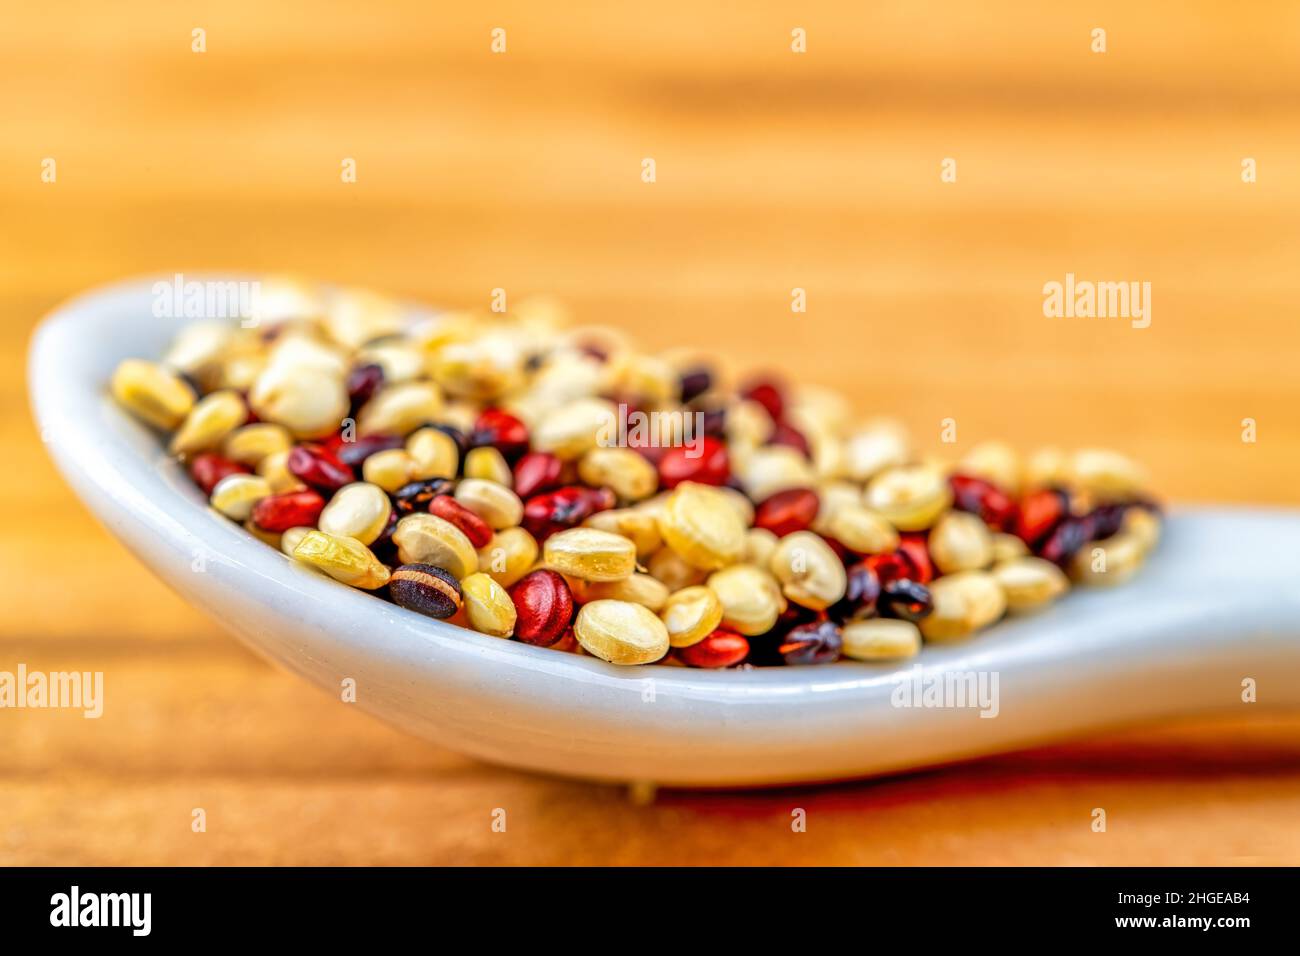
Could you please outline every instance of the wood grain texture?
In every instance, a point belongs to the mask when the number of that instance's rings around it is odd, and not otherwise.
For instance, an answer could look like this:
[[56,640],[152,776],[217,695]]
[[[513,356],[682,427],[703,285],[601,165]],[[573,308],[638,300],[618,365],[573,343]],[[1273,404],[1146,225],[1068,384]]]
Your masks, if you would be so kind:
[[[652,807],[633,806],[622,792],[493,769],[402,736],[264,665],[157,583],[92,521],[56,477],[25,411],[24,354],[36,318],[70,293],[129,274],[220,269],[299,271],[458,305],[484,304],[492,288],[560,294],[582,319],[632,328],[651,346],[691,343],[736,367],[767,364],[844,390],[862,413],[897,413],[937,452],[941,418],[956,418],[961,446],[985,437],[1114,444],[1139,456],[1174,500],[1300,502],[1295,250],[1300,238],[1300,8],[1279,0],[1241,11],[1212,2],[1078,5],[1011,3],[496,4],[482,13],[447,4],[83,4],[55,0],[8,11],[0,46],[0,434],[8,465],[0,474],[1,667],[104,669],[110,704],[98,722],[60,712],[0,711],[0,864],[25,863],[1049,863],[1300,863],[1300,720],[1256,716],[1144,730],[885,781],[762,793],[662,795]],[[1041,286],[1066,275],[1153,283],[1153,325],[1043,318]],[[1088,31],[1105,26],[1110,52],[1090,54]],[[488,52],[493,26],[507,28],[508,54]],[[808,289],[808,313],[789,313],[793,286]],[[808,30],[808,54],[789,53],[793,27]],[[958,159],[957,183],[939,182],[942,158]],[[1241,183],[1241,159],[1257,158],[1259,182]],[[358,183],[339,182],[342,158],[357,159]],[[639,182],[641,158],[656,158],[658,182]],[[193,27],[207,29],[208,53],[189,52]],[[1240,442],[1244,417],[1258,420],[1259,443]],[[192,808],[208,811],[208,833],[190,832]],[[1107,834],[1089,830],[1096,806],[1110,814]],[[808,810],[808,832],[792,833],[790,812]],[[57,160],[57,183],[40,182],[45,157]],[[507,833],[489,829],[496,807],[508,811]],[[81,571],[73,582],[57,570],[72,555]]]

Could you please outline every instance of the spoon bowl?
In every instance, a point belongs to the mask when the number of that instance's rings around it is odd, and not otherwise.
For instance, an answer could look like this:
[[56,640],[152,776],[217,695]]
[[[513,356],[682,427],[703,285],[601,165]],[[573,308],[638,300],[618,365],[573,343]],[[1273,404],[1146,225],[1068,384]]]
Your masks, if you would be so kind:
[[[929,647],[905,664],[843,664],[715,672],[664,666],[622,668],[594,659],[488,637],[409,612],[331,580],[287,558],[213,511],[155,433],[118,408],[105,391],[112,369],[125,357],[158,357],[186,320],[153,317],[153,278],[115,285],[66,303],[43,322],[31,346],[29,378],[37,423],[62,474],[99,520],[166,583],[258,651],[340,699],[345,681],[354,681],[355,705],[409,732],[490,762],[581,778],[693,787],[774,785],[884,774],[1013,750],[1127,724],[1250,706],[1300,708],[1300,514],[1281,510],[1223,508],[1179,510],[1169,515],[1162,543],[1133,582],[1110,590],[1075,591],[1041,614],[1007,620],[961,644]],[[1242,703],[1246,681],[1254,681],[1257,703]]]

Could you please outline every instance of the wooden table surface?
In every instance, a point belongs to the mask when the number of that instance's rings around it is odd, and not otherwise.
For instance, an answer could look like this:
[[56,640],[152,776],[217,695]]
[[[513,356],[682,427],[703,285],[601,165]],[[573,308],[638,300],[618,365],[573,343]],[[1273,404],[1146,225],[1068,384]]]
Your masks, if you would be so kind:
[[[1148,728],[891,780],[744,794],[661,793],[653,806],[633,805],[622,791],[493,769],[399,734],[264,664],[163,588],[90,519],[53,472],[25,408],[24,354],[35,321],[65,296],[126,274],[288,269],[458,305],[485,305],[493,288],[561,295],[580,318],[634,329],[649,346],[684,344],[842,388],[862,412],[901,415],[927,450],[939,450],[940,420],[956,419],[960,448],[984,437],[1112,444],[1140,456],[1173,501],[1300,502],[1300,439],[1296,254],[1300,214],[1300,8],[1288,3],[1043,4],[495,4],[485,13],[450,4],[82,4],[51,0],[8,10],[0,40],[0,437],[8,465],[0,474],[0,668],[104,670],[109,701],[100,721],[61,711],[0,711],[0,864],[851,863],[1243,864],[1300,862],[1300,720],[1244,707],[1230,719]],[[1070,272],[1087,279],[1150,281],[1153,323],[1043,317],[1041,286]],[[808,313],[790,313],[793,287],[807,289]],[[1108,832],[1091,832],[1091,808],[1107,808]],[[1106,28],[1107,53],[1090,52],[1092,28]],[[807,833],[791,832],[791,809],[807,810]],[[506,29],[506,53],[490,52],[492,28]],[[791,52],[791,30],[807,30],[807,53]],[[508,810],[507,833],[491,831],[493,808]],[[1258,442],[1241,442],[1242,419],[1256,419]],[[955,158],[957,182],[940,182],[940,163]],[[340,182],[343,159],[356,160],[357,183]],[[206,30],[206,53],[191,52],[193,28]],[[207,811],[207,832],[190,830],[195,807]],[[645,157],[656,160],[657,182],[640,181]],[[1241,181],[1244,158],[1256,159],[1257,182]]]

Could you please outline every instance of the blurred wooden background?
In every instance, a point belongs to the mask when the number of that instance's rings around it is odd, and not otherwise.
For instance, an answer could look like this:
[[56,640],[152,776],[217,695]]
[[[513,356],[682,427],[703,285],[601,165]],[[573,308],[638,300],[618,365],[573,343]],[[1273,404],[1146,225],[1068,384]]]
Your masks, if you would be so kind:
[[[984,437],[1114,444],[1142,457],[1172,499],[1297,503],[1300,459],[1296,253],[1300,231],[1300,7],[1290,3],[999,3],[495,4],[485,13],[430,3],[46,3],[8,9],[0,39],[0,383],[7,468],[0,475],[0,669],[105,669],[109,709],[99,722],[59,712],[0,711],[0,863],[1300,863],[1300,720],[1254,718],[1155,729],[891,781],[746,795],[664,794],[653,807],[632,807],[620,792],[490,769],[392,732],[265,666],[164,590],[90,520],[52,471],[25,408],[25,345],[38,317],[73,292],[132,273],[290,269],[457,305],[485,304],[492,288],[561,295],[583,320],[626,325],[654,347],[682,343],[843,388],[862,411],[900,414],[936,450],[941,418],[956,418],[962,445]],[[1044,319],[1041,286],[1065,276],[1152,283],[1153,322],[1142,331],[1121,320]],[[1091,834],[1089,811],[1107,807],[1111,831]],[[793,806],[809,810],[808,833],[789,832]],[[508,834],[490,832],[492,808],[508,808]],[[808,313],[790,314],[791,288],[807,289]],[[207,809],[208,833],[190,833],[190,810]],[[1258,444],[1240,442],[1244,417],[1258,420]],[[492,28],[506,29],[507,53],[489,52]],[[1090,52],[1092,28],[1106,28],[1108,52]],[[807,54],[790,52],[793,28],[807,30]],[[939,181],[943,158],[957,159],[957,182]],[[642,158],[656,159],[658,182],[640,181]],[[1242,158],[1257,160],[1258,182],[1241,182]],[[193,28],[206,30],[207,53],[191,53]],[[358,182],[339,181],[346,157],[356,159]],[[57,182],[41,182],[44,159],[56,160]]]

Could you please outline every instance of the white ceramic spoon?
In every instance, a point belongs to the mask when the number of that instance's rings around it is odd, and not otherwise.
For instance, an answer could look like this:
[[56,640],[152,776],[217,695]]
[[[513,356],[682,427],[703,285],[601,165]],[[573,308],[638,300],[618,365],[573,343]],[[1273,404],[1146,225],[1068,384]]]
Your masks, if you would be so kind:
[[[150,279],[114,286],[68,303],[44,321],[31,347],[30,380],[36,414],[51,453],[71,485],[102,522],[163,580],[267,656],[338,697],[343,679],[356,680],[358,706],[423,737],[491,762],[577,777],[688,786],[732,786],[828,780],[892,772],[1011,750],[1121,725],[1194,713],[1300,706],[1300,514],[1277,510],[1217,509],[1174,512],[1160,547],[1134,582],[1109,591],[1075,591],[1045,613],[1000,624],[964,644],[929,648],[905,666],[854,664],[717,673],[668,667],[620,668],[595,660],[481,636],[395,607],[299,566],[207,508],[200,492],[164,453],[159,438],[118,409],[105,395],[105,384],[120,358],[159,356],[182,322],[153,318]],[[904,681],[913,687],[968,673],[997,679],[996,716],[982,717],[979,707],[898,707]],[[1247,677],[1257,684],[1257,704],[1241,700]]]

